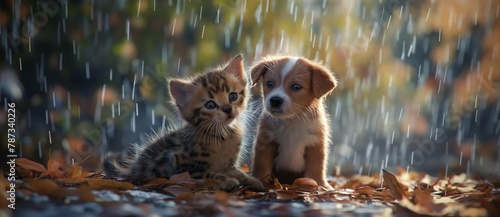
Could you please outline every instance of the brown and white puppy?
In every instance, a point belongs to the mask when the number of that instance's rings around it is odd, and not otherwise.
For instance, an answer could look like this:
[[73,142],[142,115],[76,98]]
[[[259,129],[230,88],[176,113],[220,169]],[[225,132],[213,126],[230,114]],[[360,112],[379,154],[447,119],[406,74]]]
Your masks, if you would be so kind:
[[262,78],[263,110],[258,124],[257,135],[254,143],[253,156],[252,175],[257,178],[269,183],[274,175],[282,183],[292,183],[296,178],[303,177],[312,178],[321,186],[331,189],[326,179],[329,138],[329,117],[325,110],[324,97],[336,87],[338,82],[329,70],[320,64],[301,57],[289,56],[268,56],[256,63],[250,70],[253,86]]

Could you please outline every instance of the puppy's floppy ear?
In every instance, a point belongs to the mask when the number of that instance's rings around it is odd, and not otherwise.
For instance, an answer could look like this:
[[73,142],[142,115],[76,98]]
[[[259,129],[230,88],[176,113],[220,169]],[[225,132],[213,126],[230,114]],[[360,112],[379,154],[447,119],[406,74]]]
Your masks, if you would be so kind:
[[312,88],[314,96],[319,99],[320,98],[325,95],[329,93],[338,86],[338,81],[326,67],[319,65],[315,63],[308,62],[309,67],[311,71],[311,74]]
[[244,84],[246,83],[246,78],[245,78],[243,62],[242,57],[243,56],[239,55],[232,59],[224,69],[225,72],[227,73],[231,73],[234,75]]
[[181,109],[186,107],[190,99],[190,92],[192,92],[194,86],[191,84],[187,82],[180,80],[170,80],[169,83],[169,91],[171,96],[174,100],[176,105]]
[[251,67],[250,72],[250,74],[252,82],[252,86],[255,86],[256,84],[259,80],[264,74],[267,70],[268,66],[270,63],[269,61],[261,61]]

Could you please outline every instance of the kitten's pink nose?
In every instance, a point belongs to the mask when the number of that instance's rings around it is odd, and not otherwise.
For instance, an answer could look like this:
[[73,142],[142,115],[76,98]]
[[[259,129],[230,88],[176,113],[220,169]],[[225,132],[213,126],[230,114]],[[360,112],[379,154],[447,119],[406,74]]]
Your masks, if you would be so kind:
[[232,110],[232,109],[231,105],[225,104],[227,105],[224,105],[221,107],[222,111],[228,114],[231,114]]

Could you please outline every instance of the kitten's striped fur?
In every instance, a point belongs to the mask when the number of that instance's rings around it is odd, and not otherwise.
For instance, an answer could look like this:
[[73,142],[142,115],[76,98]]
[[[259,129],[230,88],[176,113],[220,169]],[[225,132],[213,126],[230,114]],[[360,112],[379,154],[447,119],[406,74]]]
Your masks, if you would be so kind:
[[224,68],[211,70],[189,80],[171,80],[169,89],[173,100],[183,118],[188,123],[179,129],[153,139],[140,150],[138,154],[109,154],[104,161],[104,168],[107,175],[123,177],[137,184],[145,183],[155,178],[162,177],[168,178],[172,175],[188,171],[193,178],[213,178],[219,181],[220,187],[225,190],[229,190],[241,184],[249,185],[255,188],[263,188],[261,182],[243,172],[239,167],[239,158],[243,131],[241,118],[247,104],[247,92],[243,64],[241,56],[237,56]]

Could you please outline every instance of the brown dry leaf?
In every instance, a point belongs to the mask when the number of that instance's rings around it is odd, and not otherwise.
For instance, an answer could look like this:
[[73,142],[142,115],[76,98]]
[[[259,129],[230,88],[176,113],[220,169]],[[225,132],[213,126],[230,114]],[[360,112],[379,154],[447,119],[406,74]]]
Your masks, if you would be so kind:
[[88,178],[59,178],[54,180],[57,184],[66,185],[75,185],[84,183],[90,179]]
[[134,187],[132,183],[128,182],[122,182],[113,180],[103,179],[88,179],[87,182],[92,189],[97,190],[117,189],[118,190],[130,190],[134,189]]
[[94,194],[92,194],[92,189],[87,185],[81,185],[76,192],[79,197],[80,201],[85,202],[92,202],[96,201],[96,198]]
[[214,199],[221,204],[226,205],[228,204],[230,195],[227,193],[223,191],[220,191],[216,192],[213,196]]
[[[16,175],[17,175],[24,178],[34,178],[34,174],[35,175],[33,171],[28,169],[22,168],[24,167],[19,167],[18,169],[17,167]],[[44,172],[38,177],[44,177],[48,175],[43,176],[48,172]]]
[[25,158],[18,158],[20,159],[16,159],[16,164],[21,167],[28,170],[39,172],[46,172],[47,170],[44,166],[38,163],[37,163]]
[[7,207],[9,203],[8,202],[7,197],[8,199],[8,195],[7,192],[9,189],[10,184],[7,179],[4,178],[3,174],[0,173],[0,207]]
[[62,178],[64,173],[63,172],[62,166],[64,165],[59,161],[53,158],[50,158],[48,161],[47,166],[48,170],[47,168],[48,173],[51,178]]
[[281,184],[277,178],[274,178],[274,188],[280,190],[284,189],[283,188],[282,184]]
[[175,183],[168,179],[164,178],[156,178],[150,181],[141,188],[152,188],[163,187],[167,185],[171,185],[175,184]]
[[418,188],[416,188],[413,193],[412,202],[423,209],[427,212],[431,213],[432,212],[436,212],[440,213],[446,206],[445,204],[438,204],[434,203],[434,198],[431,194],[431,189],[429,188],[422,190]]
[[354,189],[359,187],[363,185],[360,181],[356,180],[350,180],[341,186],[340,187],[340,188],[345,189]]
[[80,165],[74,164],[76,165],[73,165],[67,169],[66,170],[63,175],[63,177],[68,178],[79,178],[83,177],[83,169]]
[[32,190],[40,194],[49,196],[50,197],[57,198],[61,199],[66,197],[67,192],[66,189],[59,187],[54,181],[47,179],[33,179],[26,182],[27,186]]
[[407,193],[404,189],[403,185],[398,181],[395,175],[388,171],[384,169],[383,170],[383,178],[388,187],[391,191],[392,194],[396,200],[400,200],[404,198],[407,198]]
[[219,184],[217,180],[210,178],[206,178],[208,179],[202,179],[196,180],[196,188],[206,188],[204,189],[211,188],[215,188],[219,186]]
[[10,183],[7,178],[6,179],[2,173],[0,173],[0,186],[4,186],[2,187],[0,187],[0,189],[4,189],[7,190],[9,189]]
[[171,194],[172,195],[177,196],[183,193],[192,193],[192,190],[189,189],[178,185],[174,185],[167,187],[163,189],[166,192]]
[[317,183],[314,179],[308,178],[298,178],[296,179],[295,179],[291,187],[290,188],[294,190],[305,191],[313,191],[317,189],[318,188],[318,184]]
[[372,187],[368,186],[363,186],[355,190],[356,194],[357,192],[357,198],[360,199],[366,199],[370,200],[372,197],[374,190]]
[[276,192],[277,199],[286,200],[294,199],[300,196],[294,191],[290,190],[280,190]]
[[191,179],[190,174],[187,172],[183,172],[185,173],[176,174],[170,177],[170,181],[172,181],[174,183],[178,183],[189,180]]

